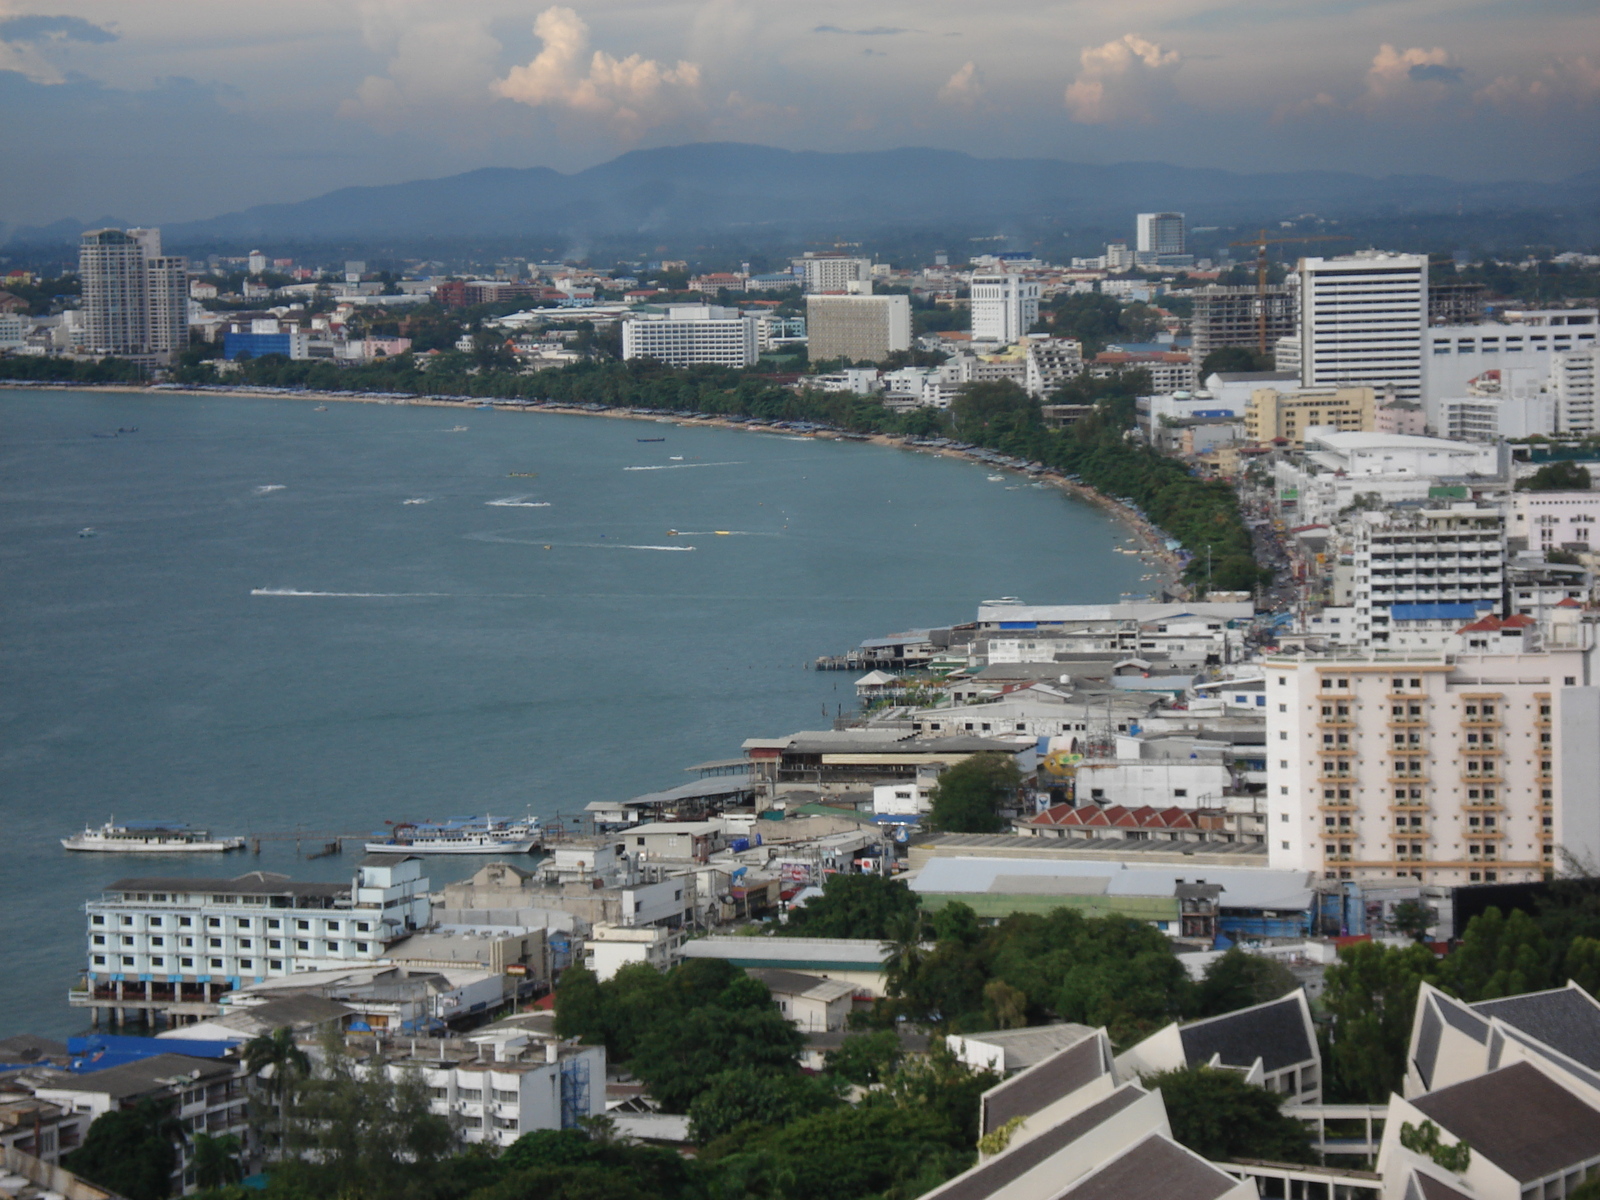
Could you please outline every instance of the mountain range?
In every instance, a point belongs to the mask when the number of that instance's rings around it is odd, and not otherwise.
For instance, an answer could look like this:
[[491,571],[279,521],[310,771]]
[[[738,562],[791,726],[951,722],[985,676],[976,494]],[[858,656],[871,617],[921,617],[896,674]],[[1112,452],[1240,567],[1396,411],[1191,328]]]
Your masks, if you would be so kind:
[[[1181,210],[1193,224],[1292,217],[1308,212],[1335,219],[1450,211],[1594,209],[1600,170],[1551,184],[1520,181],[1462,183],[1435,176],[1372,177],[1326,170],[1249,174],[1148,162],[1093,165],[1046,159],[987,159],[949,150],[914,148],[854,153],[799,152],[740,143],[703,143],[630,152],[572,175],[546,168],[486,168],[452,176],[390,185],[342,188],[305,201],[263,205],[211,218],[162,225],[168,246],[541,236],[566,238],[681,235],[698,231],[869,231],[890,226],[993,226],[1047,220],[1127,223],[1131,211]],[[68,242],[87,224],[64,220],[47,227],[9,231],[11,244]]]

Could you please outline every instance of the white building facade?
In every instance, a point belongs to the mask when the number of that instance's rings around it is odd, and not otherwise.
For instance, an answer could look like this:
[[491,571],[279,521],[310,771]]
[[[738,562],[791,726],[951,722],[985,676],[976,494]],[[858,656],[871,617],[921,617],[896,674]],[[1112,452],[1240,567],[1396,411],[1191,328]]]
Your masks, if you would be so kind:
[[1510,394],[1508,372],[1531,378],[1536,391],[1558,374],[1557,358],[1579,352],[1568,370],[1571,395],[1566,411],[1559,414],[1561,430],[1587,431],[1594,428],[1593,353],[1600,333],[1600,310],[1588,309],[1510,311],[1500,314],[1500,319],[1469,324],[1430,327],[1426,336],[1424,407],[1431,427],[1443,431],[1445,418],[1440,406],[1446,401],[1471,394],[1474,382],[1495,371],[1505,394]]
[[670,307],[665,317],[636,316],[622,323],[623,359],[648,358],[676,367],[704,364],[741,368],[754,364],[759,358],[757,318],[742,316],[736,310],[707,305]]
[[1528,549],[1541,552],[1569,548],[1587,550],[1600,547],[1596,540],[1597,520],[1600,516],[1600,493],[1592,491],[1521,491],[1513,493],[1508,531],[1510,537],[1522,539]]
[[1356,515],[1353,541],[1354,581],[1358,633],[1380,647],[1388,640],[1389,608],[1397,604],[1441,603],[1468,604],[1485,601],[1498,611],[1504,593],[1505,519],[1500,509],[1462,501],[1445,508],[1404,508],[1362,512]]
[[1389,388],[1401,399],[1420,402],[1423,398],[1423,351],[1428,315],[1428,261],[1426,256],[1365,252],[1348,257],[1302,259],[1299,266],[1301,305],[1301,376],[1305,387],[1368,386],[1379,392]]
[[1040,285],[1015,274],[973,274],[970,285],[971,329],[973,340],[1010,345],[1025,336],[1037,321],[1039,313]]
[[162,255],[159,229],[104,229],[83,233],[79,253],[79,270],[82,287],[83,337],[81,348],[85,353],[148,358],[164,363],[188,344],[187,261],[182,257]]

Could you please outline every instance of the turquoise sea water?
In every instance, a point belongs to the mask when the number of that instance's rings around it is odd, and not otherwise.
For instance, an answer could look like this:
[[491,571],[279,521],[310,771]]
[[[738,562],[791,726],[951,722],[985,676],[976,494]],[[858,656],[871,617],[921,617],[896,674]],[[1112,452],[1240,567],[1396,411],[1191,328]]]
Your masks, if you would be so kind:
[[[0,597],[0,1037],[24,1031],[60,1036],[86,1024],[64,999],[84,960],[82,902],[122,875],[231,875],[259,867],[310,879],[345,878],[354,857],[300,861],[292,843],[267,843],[259,857],[69,855],[56,839],[108,817],[187,820],[219,832],[379,829],[385,820],[531,811],[547,816],[688,781],[685,765],[739,754],[741,739],[817,727],[853,697],[851,674],[807,671],[813,658],[898,629],[970,620],[981,599],[1012,594],[1033,602],[1107,602],[1142,588],[1139,559],[1109,552],[1126,534],[1100,510],[1010,476],[1003,485],[972,464],[879,447],[631,421],[524,413],[260,399],[0,390]],[[445,858],[430,865],[435,880],[457,877],[479,864]]]

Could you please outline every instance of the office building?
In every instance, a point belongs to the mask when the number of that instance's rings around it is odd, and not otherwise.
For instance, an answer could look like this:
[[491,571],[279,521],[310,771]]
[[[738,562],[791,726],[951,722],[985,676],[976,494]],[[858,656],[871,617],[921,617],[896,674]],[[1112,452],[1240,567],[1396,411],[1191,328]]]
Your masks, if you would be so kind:
[[1173,212],[1137,214],[1135,253],[1143,255],[1183,255],[1186,251],[1185,226],[1184,214]]
[[1548,435],[1556,431],[1557,397],[1548,393],[1541,392],[1523,396],[1472,395],[1442,400],[1437,406],[1440,434],[1447,438],[1491,442],[1506,438],[1517,439],[1537,435]]
[[352,883],[298,883],[280,875],[257,871],[229,879],[190,877],[131,877],[110,884],[99,899],[87,902],[87,967],[84,988],[71,992],[70,1003],[84,1007],[198,1014],[227,992],[264,979],[379,961],[390,945],[429,923],[428,881],[421,873],[422,861],[414,856],[371,854],[360,860]]
[[1600,511],[1600,491],[1517,491],[1512,494],[1509,536],[1521,540],[1526,549],[1542,553],[1553,550],[1589,551],[1600,547],[1595,534]]
[[1308,430],[1314,427],[1339,431],[1373,431],[1377,406],[1371,387],[1309,387],[1284,391],[1274,387],[1258,388],[1252,392],[1245,414],[1247,438],[1258,445],[1283,439],[1299,449]]
[[309,336],[297,325],[268,318],[257,318],[247,322],[231,322],[223,332],[224,350],[223,357],[231,362],[245,358],[258,358],[271,354],[281,355],[292,360],[306,359],[310,357]]
[[1261,344],[1263,309],[1265,313],[1265,343],[1268,353],[1283,338],[1294,336],[1298,330],[1298,290],[1285,284],[1268,285],[1263,297],[1254,286],[1206,286],[1191,291],[1194,307],[1191,321],[1192,351],[1198,363],[1214,350],[1224,347],[1243,347],[1255,349]]
[[1017,341],[1028,333],[1039,318],[1040,285],[1014,274],[973,274],[970,285],[971,332],[973,341],[1009,344]]
[[904,295],[809,295],[807,299],[807,321],[809,356],[812,362],[846,359],[852,361],[880,362],[894,351],[909,350],[911,346],[911,324],[909,298]]
[[1380,391],[1390,387],[1399,399],[1419,401],[1423,398],[1424,345],[1428,310],[1428,261],[1426,257],[1369,251],[1346,257],[1301,259],[1300,266],[1300,370],[1306,387],[1365,387]]
[[1541,384],[1548,380],[1564,402],[1557,405],[1561,431],[1589,432],[1594,430],[1593,354],[1600,336],[1600,309],[1505,311],[1497,319],[1429,328],[1426,335],[1424,403],[1431,426],[1443,429],[1442,403],[1468,395],[1488,379],[1503,385],[1513,378]]
[[873,264],[871,259],[838,254],[808,254],[792,261],[793,268],[806,293],[842,293],[856,291],[870,293],[873,274]]
[[[1588,684],[1590,650],[1580,644],[1589,627],[1572,623],[1562,646],[1522,654],[1493,649],[1399,655],[1344,654],[1320,658],[1267,658],[1268,852],[1273,867],[1316,871],[1325,878],[1354,879],[1408,875],[1427,884],[1456,885],[1539,880],[1558,867],[1558,853],[1591,863],[1600,849],[1600,813],[1594,809],[1594,780],[1600,776],[1600,689]],[[1463,628],[1470,643],[1523,641],[1538,626],[1530,619],[1485,617]],[[1519,637],[1490,636],[1513,624]]]
[[759,358],[757,319],[740,315],[736,309],[705,305],[670,307],[664,316],[636,315],[622,322],[623,359],[648,358],[676,367],[706,364],[737,368],[753,365]]
[[1504,594],[1505,523],[1501,509],[1468,501],[1441,507],[1389,507],[1355,513],[1353,537],[1354,598],[1358,631],[1379,647],[1388,641],[1391,606],[1433,603],[1460,604],[1486,603],[1499,612]]
[[84,353],[143,359],[154,365],[165,364],[188,343],[187,263],[183,257],[162,255],[158,229],[102,229],[82,234],[79,261],[84,329],[81,348]]

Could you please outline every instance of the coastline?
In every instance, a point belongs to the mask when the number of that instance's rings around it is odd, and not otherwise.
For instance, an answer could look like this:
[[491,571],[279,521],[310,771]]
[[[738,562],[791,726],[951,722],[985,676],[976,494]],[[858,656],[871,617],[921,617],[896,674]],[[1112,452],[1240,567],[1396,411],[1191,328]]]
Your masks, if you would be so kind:
[[[53,381],[0,380],[0,389],[90,391],[167,396],[211,396],[451,408],[455,409],[485,407],[507,412],[551,413],[721,429],[750,433],[762,433],[766,429],[708,414],[643,413],[621,408],[595,409],[546,401],[536,405],[473,397],[437,397],[384,393],[328,392],[304,390],[280,390],[212,385],[203,389],[153,385],[60,383]],[[1131,532],[1138,549],[1118,552],[1138,554],[1152,568],[1151,595],[1162,589],[1187,598],[1187,588],[1181,584],[1182,562],[1166,546],[1166,538],[1132,509],[1093,488],[1056,475],[1034,477],[1013,468],[989,463],[969,452],[952,447],[908,444],[899,436],[878,433],[845,437],[835,429],[801,434],[816,439],[858,441],[909,452],[930,453],[983,466],[1054,487],[1107,512]]]

